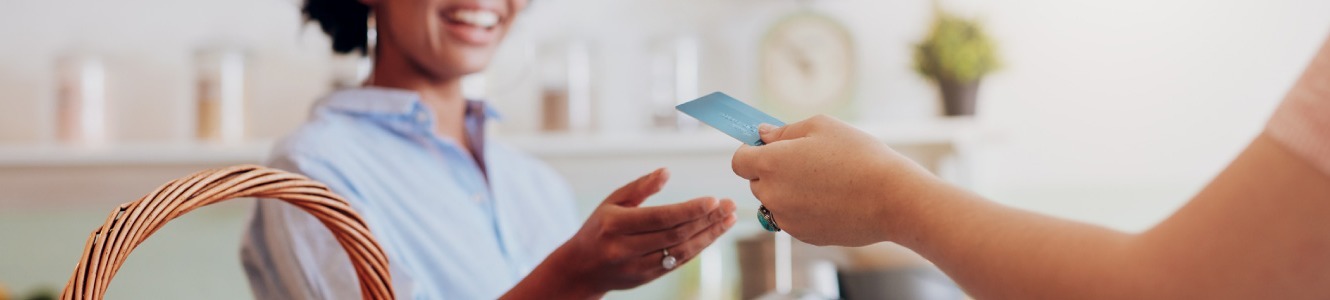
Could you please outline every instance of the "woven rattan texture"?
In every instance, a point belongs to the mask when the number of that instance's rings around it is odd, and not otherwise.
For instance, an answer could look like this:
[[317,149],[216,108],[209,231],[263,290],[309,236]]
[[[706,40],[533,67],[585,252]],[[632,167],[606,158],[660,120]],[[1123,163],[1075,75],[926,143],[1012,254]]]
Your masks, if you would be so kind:
[[363,299],[394,299],[387,258],[359,215],[340,197],[332,192],[324,185],[300,175],[259,166],[243,165],[204,171],[169,182],[139,200],[123,204],[111,212],[104,224],[91,233],[75,270],[63,292],[62,299],[102,299],[110,282],[131,251],[169,221],[200,207],[236,198],[254,197],[269,201],[276,199],[292,204],[317,218],[330,230],[349,256],[359,281]]

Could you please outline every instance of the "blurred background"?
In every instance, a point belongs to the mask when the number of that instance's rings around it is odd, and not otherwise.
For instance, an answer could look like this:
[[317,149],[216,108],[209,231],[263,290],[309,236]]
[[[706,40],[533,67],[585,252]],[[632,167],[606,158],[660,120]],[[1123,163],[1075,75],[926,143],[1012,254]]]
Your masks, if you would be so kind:
[[[505,115],[492,134],[549,162],[573,184],[585,214],[616,186],[660,166],[675,173],[669,186],[649,203],[668,203],[703,195],[730,197],[740,204],[740,224],[698,260],[652,284],[608,297],[627,299],[746,299],[772,291],[800,290],[823,297],[957,299],[961,293],[922,260],[890,244],[853,249],[811,247],[763,233],[750,216],[757,206],[744,181],[731,174],[729,158],[738,143],[675,113],[672,105],[719,90],[792,121],[823,112],[852,121],[946,178],[1006,204],[1131,232],[1149,228],[1190,198],[1254,137],[1322,40],[1330,34],[1330,2],[1306,0],[1232,1],[1172,0],[946,0],[538,0],[524,12],[489,70],[468,80],[467,94],[490,101]],[[302,122],[312,101],[340,86],[353,85],[365,70],[363,59],[331,56],[326,36],[300,18],[298,0],[5,0],[0,17],[0,123],[0,297],[20,298],[62,288],[88,235],[117,204],[134,200],[166,181],[204,168],[264,161],[272,142]],[[239,200],[199,210],[172,223],[135,251],[109,290],[109,299],[243,299],[251,296],[239,264],[238,241],[254,200]]]

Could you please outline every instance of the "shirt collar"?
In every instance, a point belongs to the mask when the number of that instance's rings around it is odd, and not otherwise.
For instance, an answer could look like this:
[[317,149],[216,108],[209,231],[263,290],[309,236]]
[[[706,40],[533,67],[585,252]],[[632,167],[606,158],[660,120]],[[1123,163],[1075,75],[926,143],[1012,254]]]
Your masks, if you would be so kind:
[[[418,93],[409,90],[378,87],[359,87],[338,90],[325,97],[318,106],[349,113],[373,115],[394,116],[414,116],[426,109],[420,99]],[[480,103],[487,119],[501,120],[501,115],[493,106],[478,100],[467,100],[472,103]]]

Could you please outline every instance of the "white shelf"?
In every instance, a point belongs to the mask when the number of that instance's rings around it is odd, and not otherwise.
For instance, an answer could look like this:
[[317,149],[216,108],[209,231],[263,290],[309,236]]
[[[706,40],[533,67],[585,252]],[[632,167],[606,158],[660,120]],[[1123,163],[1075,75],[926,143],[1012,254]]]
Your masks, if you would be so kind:
[[[538,157],[549,158],[638,156],[647,155],[681,155],[726,154],[732,153],[742,144],[712,128],[703,127],[691,132],[658,132],[636,135],[549,134],[500,136],[500,140]],[[914,122],[878,123],[856,125],[861,129],[873,134],[886,143],[895,147],[950,145],[977,132],[973,122],[967,119],[945,119]]]
[[43,167],[76,166],[131,165],[227,164],[258,163],[264,162],[273,142],[265,141],[255,141],[235,144],[216,144],[180,142],[174,143],[145,143],[113,144],[90,146],[77,146],[54,144],[22,145],[0,145],[0,167]]
[[[174,165],[193,164],[214,165],[264,162],[272,148],[273,141],[253,141],[237,144],[216,144],[183,142],[111,144],[99,146],[74,146],[55,144],[23,145],[0,145],[0,167],[106,166],[115,165]],[[703,127],[690,132],[656,132],[637,135],[605,135],[552,134],[497,136],[499,140],[541,158],[579,158],[681,155],[729,155],[739,147],[740,143],[716,130]],[[946,119],[914,122],[864,124],[859,126],[893,147],[928,146],[949,146],[977,132],[972,121],[964,119]]]

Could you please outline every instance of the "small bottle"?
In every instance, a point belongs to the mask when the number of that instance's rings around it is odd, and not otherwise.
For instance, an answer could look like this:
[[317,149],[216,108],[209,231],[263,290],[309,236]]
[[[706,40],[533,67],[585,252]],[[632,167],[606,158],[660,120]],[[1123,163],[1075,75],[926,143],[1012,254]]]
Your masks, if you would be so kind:
[[66,55],[57,61],[57,74],[56,124],[57,140],[65,144],[94,145],[105,143],[106,138],[106,122],[105,69],[101,60],[97,57],[84,55]]
[[541,119],[541,130],[547,132],[573,132],[584,133],[593,131],[595,124],[595,102],[593,97],[590,52],[586,44],[581,42],[571,42],[546,52],[540,63],[541,83],[540,104],[542,112]]
[[238,50],[224,49],[226,50],[210,50],[199,52],[196,57],[196,96],[197,101],[196,138],[202,141],[232,143],[243,141],[245,133],[246,110],[246,69],[244,53]]

